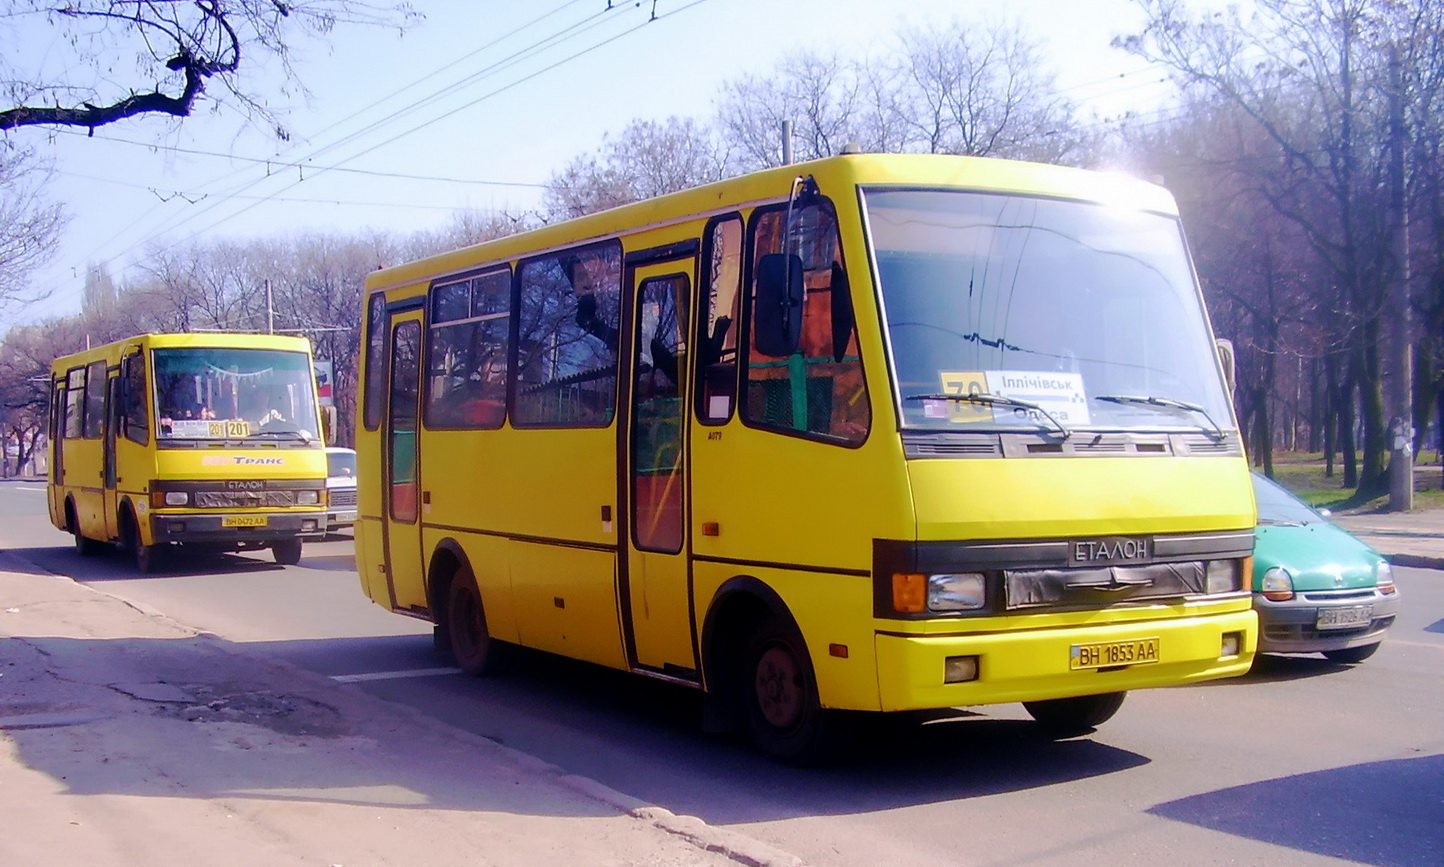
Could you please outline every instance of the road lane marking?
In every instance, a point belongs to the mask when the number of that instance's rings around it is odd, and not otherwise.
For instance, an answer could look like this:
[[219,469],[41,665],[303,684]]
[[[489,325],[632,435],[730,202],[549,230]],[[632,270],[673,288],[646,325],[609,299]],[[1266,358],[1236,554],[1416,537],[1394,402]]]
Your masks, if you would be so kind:
[[454,667],[419,669],[331,676],[332,680],[344,683],[351,683],[375,681],[460,674],[462,669]]

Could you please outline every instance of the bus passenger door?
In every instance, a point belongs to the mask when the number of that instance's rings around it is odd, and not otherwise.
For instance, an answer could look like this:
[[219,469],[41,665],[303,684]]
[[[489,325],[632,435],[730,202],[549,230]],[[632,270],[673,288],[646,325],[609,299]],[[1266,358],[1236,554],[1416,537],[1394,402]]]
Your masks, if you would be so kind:
[[698,668],[692,624],[688,553],[688,488],[686,424],[686,342],[693,262],[689,259],[636,267],[631,271],[635,298],[631,336],[628,423],[622,427],[626,460],[624,501],[628,503],[625,570],[621,582],[624,596],[622,604],[629,653],[635,666],[693,678]]
[[421,521],[423,498],[419,473],[419,402],[421,369],[422,311],[418,309],[392,314],[389,325],[387,397],[382,455],[383,502],[382,528],[387,578],[394,607],[398,609],[422,609],[427,607],[421,546]]
[[116,371],[107,376],[103,438],[103,519],[106,539],[119,539],[117,488],[116,440],[120,414],[120,387],[123,382]]

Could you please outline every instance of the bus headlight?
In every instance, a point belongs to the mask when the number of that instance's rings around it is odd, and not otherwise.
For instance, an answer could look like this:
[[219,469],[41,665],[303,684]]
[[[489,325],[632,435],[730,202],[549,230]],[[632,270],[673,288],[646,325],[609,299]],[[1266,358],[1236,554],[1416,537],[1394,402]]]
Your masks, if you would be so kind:
[[319,502],[319,492],[315,490],[302,490],[297,492],[296,501],[298,505],[317,505]]
[[1240,562],[1236,560],[1212,560],[1206,564],[1206,594],[1220,594],[1238,591],[1242,588]]
[[189,496],[187,492],[183,491],[164,491],[162,506],[181,507],[189,505]]
[[983,608],[986,602],[986,577],[981,573],[951,573],[929,575],[927,583],[927,608],[932,611],[943,612],[977,610]]

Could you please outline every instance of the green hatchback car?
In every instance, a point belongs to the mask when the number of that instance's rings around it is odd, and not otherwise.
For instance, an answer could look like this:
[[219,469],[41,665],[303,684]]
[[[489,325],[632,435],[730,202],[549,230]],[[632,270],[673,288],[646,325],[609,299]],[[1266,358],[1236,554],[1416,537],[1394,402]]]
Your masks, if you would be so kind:
[[1260,617],[1260,653],[1320,653],[1334,662],[1359,663],[1374,654],[1399,611],[1399,594],[1386,559],[1268,478],[1254,473],[1253,482],[1258,511],[1252,592],[1254,607]]

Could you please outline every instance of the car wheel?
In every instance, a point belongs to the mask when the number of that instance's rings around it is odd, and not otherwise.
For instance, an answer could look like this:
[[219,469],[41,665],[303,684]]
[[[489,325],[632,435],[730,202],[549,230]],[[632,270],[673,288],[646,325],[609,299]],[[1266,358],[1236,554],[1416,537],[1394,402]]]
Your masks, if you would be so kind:
[[1104,694],[1028,702],[1023,703],[1026,710],[1051,737],[1068,737],[1088,733],[1112,717],[1121,706],[1126,695],[1125,691]]
[[301,560],[303,541],[299,539],[288,539],[273,543],[271,547],[275,562],[282,565],[295,565]]
[[835,740],[836,721],[821,708],[814,674],[804,641],[790,622],[774,617],[759,624],[747,641],[741,675],[744,679],[739,691],[745,703],[745,715],[752,740],[760,751],[772,758],[793,765],[817,764],[830,756]]
[[456,572],[450,585],[444,617],[450,651],[457,665],[463,672],[475,676],[495,673],[501,668],[504,654],[502,643],[494,639],[489,631],[481,598],[473,575],[468,568],[463,567]]
[[1364,661],[1373,655],[1379,649],[1381,642],[1371,644],[1334,650],[1322,651],[1323,655],[1330,661],[1343,664],[1356,664]]

